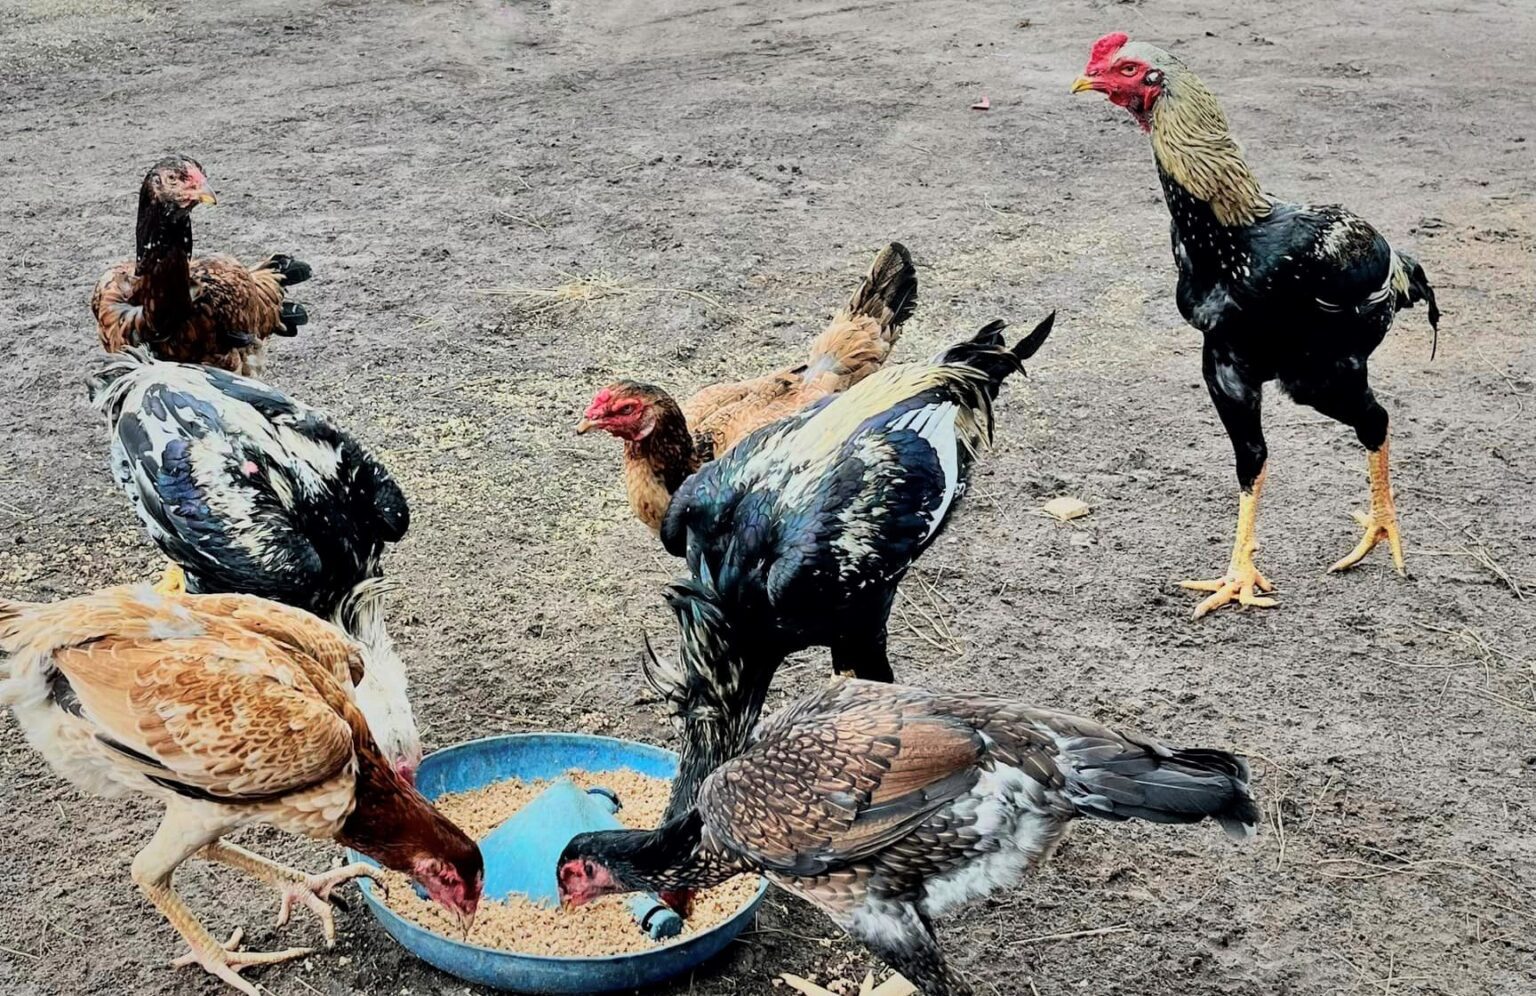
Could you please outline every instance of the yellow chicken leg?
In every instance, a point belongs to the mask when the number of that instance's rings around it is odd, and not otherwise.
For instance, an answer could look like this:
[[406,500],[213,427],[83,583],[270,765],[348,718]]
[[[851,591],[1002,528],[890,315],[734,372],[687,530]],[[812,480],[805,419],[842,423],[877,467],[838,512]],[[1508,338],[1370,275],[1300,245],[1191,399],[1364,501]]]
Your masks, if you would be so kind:
[[173,804],[169,806],[160,826],[149,843],[134,859],[131,870],[134,883],[189,945],[189,952],[173,960],[172,966],[198,965],[247,996],[261,996],[255,986],[237,974],[245,968],[280,963],[311,954],[314,949],[294,948],[276,952],[246,952],[238,950],[241,933],[237,930],[225,944],[220,944],[199,921],[172,888],[172,876],[176,867],[190,855],[206,846],[208,831],[204,821]]
[[184,572],[180,566],[173,562],[168,562],[161,578],[154,586],[153,590],[164,595],[175,595],[186,594],[186,580]]
[[1245,607],[1268,608],[1277,604],[1275,599],[1260,597],[1256,592],[1268,593],[1274,590],[1273,584],[1256,568],[1253,558],[1257,548],[1255,534],[1258,502],[1267,473],[1267,466],[1260,470],[1251,491],[1241,493],[1235,542],[1228,571],[1224,577],[1212,580],[1195,580],[1179,582],[1184,589],[1213,593],[1195,608],[1193,618],[1198,619],[1217,608],[1235,601]]
[[1404,556],[1390,480],[1389,463],[1389,443],[1384,440],[1381,448],[1368,454],[1368,467],[1371,495],[1371,509],[1369,513],[1356,513],[1356,518],[1364,528],[1364,534],[1353,550],[1329,568],[1330,573],[1348,569],[1358,564],[1383,538],[1388,541],[1394,563],[1399,575],[1406,575]]
[[327,946],[334,946],[335,926],[329,894],[338,886],[355,879],[375,876],[378,870],[364,863],[356,863],[322,873],[309,875],[263,857],[238,846],[220,840],[206,846],[200,853],[201,857],[237,869],[275,888],[281,895],[277,926],[285,926],[289,920],[295,903],[301,904],[315,914],[321,923]]

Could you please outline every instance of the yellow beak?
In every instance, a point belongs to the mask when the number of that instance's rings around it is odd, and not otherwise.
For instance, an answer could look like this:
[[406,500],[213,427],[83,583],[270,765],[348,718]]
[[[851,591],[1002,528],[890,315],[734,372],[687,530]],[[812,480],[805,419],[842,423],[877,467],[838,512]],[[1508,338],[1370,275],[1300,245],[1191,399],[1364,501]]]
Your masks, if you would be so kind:
[[594,423],[590,419],[582,418],[576,427],[576,432],[578,435],[587,433],[594,427]]
[[1093,80],[1085,76],[1080,76],[1073,82],[1070,93],[1075,94],[1095,89]]

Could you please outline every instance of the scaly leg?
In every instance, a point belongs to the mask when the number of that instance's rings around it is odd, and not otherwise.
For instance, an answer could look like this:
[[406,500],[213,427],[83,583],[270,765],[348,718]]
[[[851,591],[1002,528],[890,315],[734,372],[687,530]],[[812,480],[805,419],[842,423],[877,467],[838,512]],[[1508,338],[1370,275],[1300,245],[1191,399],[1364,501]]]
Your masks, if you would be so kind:
[[163,595],[178,595],[186,593],[186,580],[184,572],[180,566],[173,562],[168,562],[160,580],[153,586],[153,590]]
[[355,863],[323,873],[309,875],[263,857],[238,846],[219,840],[208,845],[199,852],[200,857],[240,870],[278,890],[281,896],[277,927],[288,924],[295,902],[301,903],[320,919],[328,948],[335,945],[335,927],[330,895],[335,888],[357,878],[377,876],[377,869],[362,863]]
[[283,962],[311,954],[313,949],[297,948],[268,953],[235,951],[240,936],[238,930],[226,944],[220,944],[200,923],[172,888],[172,873],[183,861],[208,844],[210,833],[215,834],[199,816],[172,803],[150,843],[134,859],[131,871],[135,884],[190,946],[189,953],[174,960],[173,966],[197,964],[247,996],[260,996],[256,987],[238,974],[244,968]]
[[1257,547],[1255,535],[1258,503],[1267,472],[1267,466],[1261,468],[1251,490],[1241,493],[1235,542],[1228,571],[1224,577],[1212,580],[1181,581],[1180,586],[1186,589],[1213,593],[1196,607],[1193,618],[1198,619],[1217,608],[1235,601],[1241,605],[1262,608],[1274,607],[1276,599],[1260,597],[1256,592],[1273,592],[1274,586],[1256,567],[1253,560]]
[[1329,572],[1338,572],[1355,566],[1384,538],[1388,541],[1397,573],[1406,575],[1404,557],[1391,486],[1389,468],[1389,443],[1384,439],[1379,448],[1368,453],[1368,467],[1371,496],[1371,509],[1369,513],[1356,513],[1356,518],[1364,528],[1364,534],[1352,551],[1329,568]]

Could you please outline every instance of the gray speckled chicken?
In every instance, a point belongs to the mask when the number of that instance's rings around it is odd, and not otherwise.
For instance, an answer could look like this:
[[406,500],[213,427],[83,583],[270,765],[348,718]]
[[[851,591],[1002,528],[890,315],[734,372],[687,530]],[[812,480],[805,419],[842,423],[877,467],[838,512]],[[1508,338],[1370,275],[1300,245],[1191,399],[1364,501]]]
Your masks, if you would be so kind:
[[1259,818],[1243,760],[1223,750],[1173,747],[1084,719],[992,696],[951,694],[845,678],[787,707],[761,725],[750,748],[709,775],[693,809],[654,831],[612,831],[578,835],[563,852],[557,871],[562,904],[579,905],[604,894],[645,889],[664,893],[707,888],[741,872],[759,872],[820,908],[929,996],[962,996],[972,990],[942,956],[930,918],[1009,883],[1047,860],[1076,817],[1183,824],[1214,818],[1236,839],[1253,835]]

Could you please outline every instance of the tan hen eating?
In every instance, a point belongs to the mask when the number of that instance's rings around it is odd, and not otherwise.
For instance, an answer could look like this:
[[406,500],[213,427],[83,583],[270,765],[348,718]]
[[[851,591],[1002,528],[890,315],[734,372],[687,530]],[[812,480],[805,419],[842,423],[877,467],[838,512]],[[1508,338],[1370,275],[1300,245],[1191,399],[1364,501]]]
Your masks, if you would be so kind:
[[160,826],[132,863],[132,880],[191,947],[175,964],[197,964],[249,996],[258,992],[238,971],[304,956],[309,948],[257,953],[236,950],[238,934],[221,946],[173,890],[172,873],[193,855],[242,870],[281,892],[280,926],[296,902],[319,917],[329,946],[335,938],[328,896],[339,884],[370,873],[371,865],[357,864],[310,876],[222,841],[232,831],[258,824],[344,844],[411,876],[468,928],[483,888],[483,863],[478,847],[399,776],[377,747],[352,695],[366,665],[359,647],[336,628],[301,610],[245,595],[161,595],[146,587],[122,587],[50,604],[0,601],[0,652],[8,657],[9,679],[0,684],[0,700],[11,707],[27,738],[57,772],[88,793],[105,796],[148,795],[166,806]]

